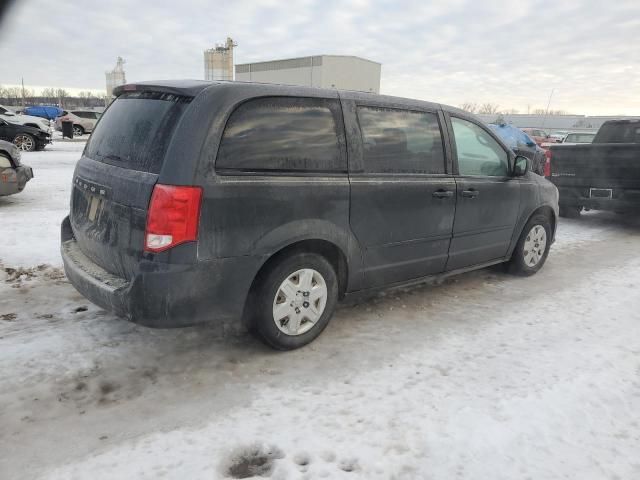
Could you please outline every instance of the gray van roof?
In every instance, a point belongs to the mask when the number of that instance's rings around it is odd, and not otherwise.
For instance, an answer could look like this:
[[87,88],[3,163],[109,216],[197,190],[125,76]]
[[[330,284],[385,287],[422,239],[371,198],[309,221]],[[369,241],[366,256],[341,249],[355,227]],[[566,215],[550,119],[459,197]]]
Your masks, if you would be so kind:
[[129,83],[115,88],[113,93],[117,96],[128,91],[149,90],[194,97],[206,89],[217,86],[224,86],[228,88],[237,88],[249,93],[249,91],[257,96],[272,95],[303,96],[337,98],[339,93],[340,98],[357,101],[365,101],[403,106],[420,105],[426,107],[436,108],[441,107],[449,111],[459,111],[456,108],[431,102],[409,98],[346,90],[279,84],[237,81],[214,81],[192,80],[166,80]]

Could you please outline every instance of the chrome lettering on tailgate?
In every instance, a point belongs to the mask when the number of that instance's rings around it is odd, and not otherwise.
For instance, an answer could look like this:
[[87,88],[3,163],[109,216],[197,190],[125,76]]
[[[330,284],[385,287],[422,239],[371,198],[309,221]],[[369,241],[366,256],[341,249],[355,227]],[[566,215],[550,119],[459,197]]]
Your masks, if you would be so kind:
[[111,192],[110,188],[83,179],[79,176],[76,176],[74,183],[77,187],[85,191],[94,195],[98,195],[102,197],[108,198]]

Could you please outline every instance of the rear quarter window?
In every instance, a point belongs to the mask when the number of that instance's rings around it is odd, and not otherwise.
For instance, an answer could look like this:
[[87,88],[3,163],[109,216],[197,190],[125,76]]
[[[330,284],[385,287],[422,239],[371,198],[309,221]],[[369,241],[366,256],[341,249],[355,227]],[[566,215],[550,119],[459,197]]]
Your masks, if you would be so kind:
[[170,141],[175,130],[191,99],[177,95],[153,92],[131,92],[120,96],[110,105],[101,117],[86,146],[84,155],[93,160],[129,169],[159,174]]
[[248,101],[240,105],[231,115],[224,130],[216,162],[216,169],[220,171],[238,171],[259,172],[264,171],[287,172],[347,172],[340,106],[337,100],[312,98],[268,97]]

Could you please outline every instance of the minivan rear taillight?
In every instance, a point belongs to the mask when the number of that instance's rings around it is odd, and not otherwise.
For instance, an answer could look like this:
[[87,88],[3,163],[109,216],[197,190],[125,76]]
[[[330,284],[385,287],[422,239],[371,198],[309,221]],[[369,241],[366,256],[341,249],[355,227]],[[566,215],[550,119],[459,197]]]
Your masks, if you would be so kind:
[[186,242],[197,240],[202,191],[201,187],[183,186],[176,186],[156,184],[152,193],[147,218],[144,250],[151,252],[160,252]]
[[546,150],[545,155],[544,173],[544,177],[549,178],[551,177],[551,162],[552,154],[551,150]]

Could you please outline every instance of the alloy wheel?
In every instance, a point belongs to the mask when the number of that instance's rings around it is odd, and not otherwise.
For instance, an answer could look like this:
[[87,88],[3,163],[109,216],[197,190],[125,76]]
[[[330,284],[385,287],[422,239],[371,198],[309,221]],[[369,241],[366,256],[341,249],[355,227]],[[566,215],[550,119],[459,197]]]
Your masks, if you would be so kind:
[[35,148],[35,144],[34,140],[31,136],[22,134],[24,135],[19,135],[14,138],[14,143],[20,150],[25,151],[31,151]]

